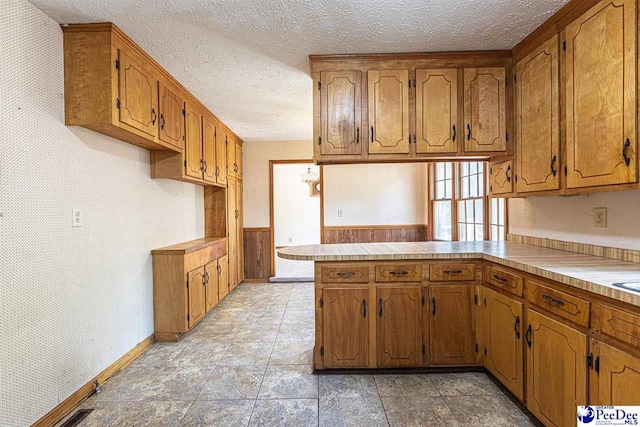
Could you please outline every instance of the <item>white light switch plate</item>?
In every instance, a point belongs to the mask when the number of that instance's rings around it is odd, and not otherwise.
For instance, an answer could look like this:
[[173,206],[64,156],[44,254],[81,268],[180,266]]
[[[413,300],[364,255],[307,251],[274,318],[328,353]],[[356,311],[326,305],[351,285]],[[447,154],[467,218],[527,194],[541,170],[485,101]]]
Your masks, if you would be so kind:
[[79,208],[73,208],[72,211],[72,226],[75,227],[80,227],[84,225],[84,214],[83,209]]
[[337,216],[339,217],[343,217],[344,215],[343,209],[338,209],[337,212]]

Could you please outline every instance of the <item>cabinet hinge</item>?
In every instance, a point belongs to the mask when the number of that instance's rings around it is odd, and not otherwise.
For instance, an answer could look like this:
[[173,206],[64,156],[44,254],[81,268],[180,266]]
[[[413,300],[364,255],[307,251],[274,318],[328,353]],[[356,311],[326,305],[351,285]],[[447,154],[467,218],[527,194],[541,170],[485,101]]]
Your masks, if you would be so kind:
[[490,192],[492,192],[492,185],[490,185]]
[[186,286],[188,289],[189,287],[189,282],[187,279]]
[[516,174],[514,178],[514,179],[517,184],[518,179],[518,175]]
[[408,82],[408,87],[411,88],[411,87],[416,88],[416,83],[415,79],[409,79]]
[[184,166],[187,167],[187,160],[184,160]]
[[506,140],[508,143],[509,139],[509,134],[507,131],[506,136]]
[[187,321],[190,321],[190,316],[188,313],[187,317]]
[[485,307],[487,304],[486,296],[483,301]]
[[421,303],[424,307],[425,303],[425,299],[424,294],[421,299]]
[[567,52],[566,51],[566,41],[567,40],[563,41],[563,51]]
[[186,116],[186,111],[183,107],[182,111],[182,115],[185,116]]
[[323,298],[321,298],[319,302],[320,307],[322,308],[323,306]]
[[422,344],[422,354],[424,355],[426,352],[426,348],[425,344]]
[[517,75],[514,74],[514,83],[517,83]]
[[121,102],[119,96],[116,100],[116,106],[119,110],[121,107]]
[[479,299],[477,294],[475,295],[474,296],[474,303],[475,305],[479,305]]
[[479,347],[477,343],[475,345],[475,352],[478,353],[479,351]]
[[318,137],[318,144],[321,145],[321,137]]
[[598,355],[595,359],[594,364],[594,368],[595,372],[599,374],[600,368],[600,358]]
[[320,355],[323,356],[324,356],[324,347],[321,346],[320,349]]
[[588,355],[587,353],[586,359],[587,367],[591,369],[593,369],[593,353],[589,353]]
[[568,174],[568,168],[566,164],[564,167],[564,172],[565,178]]
[[318,90],[321,90],[321,81],[318,81]]
[[118,69],[120,68],[120,63],[119,59],[116,59],[115,64],[115,68]]
[[505,86],[508,86],[508,80],[509,80],[507,76],[505,76]]
[[484,354],[486,357],[487,353],[487,349],[485,346],[484,350]]

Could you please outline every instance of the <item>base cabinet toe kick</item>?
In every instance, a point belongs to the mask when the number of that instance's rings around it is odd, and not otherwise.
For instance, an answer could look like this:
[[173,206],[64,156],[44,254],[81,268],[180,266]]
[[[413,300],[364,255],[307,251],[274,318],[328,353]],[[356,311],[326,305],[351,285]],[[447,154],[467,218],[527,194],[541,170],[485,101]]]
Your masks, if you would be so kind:
[[484,260],[457,260],[315,262],[315,333],[314,367],[316,371],[349,370],[451,368],[467,367],[487,370],[543,424],[551,426],[573,426],[576,422],[576,410],[579,405],[640,405],[640,309],[636,306]]

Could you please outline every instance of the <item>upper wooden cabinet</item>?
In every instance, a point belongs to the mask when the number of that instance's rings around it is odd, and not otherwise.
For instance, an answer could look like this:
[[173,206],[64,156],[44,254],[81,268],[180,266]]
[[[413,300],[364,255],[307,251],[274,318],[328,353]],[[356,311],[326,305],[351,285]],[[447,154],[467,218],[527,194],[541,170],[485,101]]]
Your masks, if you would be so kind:
[[508,160],[490,164],[489,173],[489,185],[490,193],[492,196],[509,194],[513,192],[513,160]]
[[243,176],[243,153],[242,144],[236,141],[235,144],[235,148],[236,174],[236,178],[242,180]]
[[361,133],[361,71],[338,71],[334,72],[320,72],[320,107],[321,133],[319,142],[321,155],[358,155],[362,154]]
[[556,35],[517,63],[514,81],[516,97],[516,128],[518,180],[516,184],[518,193],[552,190],[558,190],[560,186],[559,109],[558,85],[559,77],[559,55],[558,36]]
[[[151,150],[151,172],[153,178],[169,178],[205,185],[226,185],[226,165],[224,157],[217,155],[216,131],[232,136],[241,145],[239,139],[177,81],[111,22],[94,24],[73,24],[63,27],[64,39],[65,118],[66,125],[78,125]],[[215,175],[217,165],[221,174]],[[243,175],[239,164],[239,176]]]
[[428,70],[418,69],[416,73],[415,85],[416,95],[415,101],[416,113],[416,150],[417,154],[430,153],[453,153],[458,150],[457,141],[458,135],[457,122],[458,92],[457,88],[458,80],[458,69],[436,69]]
[[216,158],[215,171],[216,179],[217,183],[223,185],[227,185],[227,142],[227,138],[226,134],[222,128],[218,128],[215,135],[216,141]]
[[567,26],[565,37],[566,48],[565,65],[567,164],[568,169],[567,188],[602,186],[637,182],[637,142],[636,138],[637,104],[636,53],[637,33],[635,0],[603,0]]
[[506,151],[506,106],[505,87],[506,71],[504,67],[498,68],[469,68],[464,70],[464,92],[465,152],[499,152]]
[[409,134],[409,74],[408,70],[369,70],[368,75],[368,112],[370,132],[369,154],[409,154]]

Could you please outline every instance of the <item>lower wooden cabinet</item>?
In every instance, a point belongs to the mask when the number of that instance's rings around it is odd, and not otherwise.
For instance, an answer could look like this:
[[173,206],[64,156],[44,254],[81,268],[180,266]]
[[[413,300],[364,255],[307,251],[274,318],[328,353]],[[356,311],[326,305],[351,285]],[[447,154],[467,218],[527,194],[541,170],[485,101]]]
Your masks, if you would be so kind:
[[369,310],[368,297],[369,291],[367,287],[359,288],[324,288],[322,297],[323,323],[323,347],[321,351],[325,367],[329,368],[352,367],[367,367],[369,359]]
[[376,346],[377,350],[377,365],[383,367],[418,366],[422,365],[424,347],[422,339],[422,290],[420,284],[410,287],[398,287],[394,286],[377,288]]
[[218,280],[219,284],[219,288],[218,292],[220,301],[230,292],[229,285],[229,276],[228,272],[229,268],[228,254],[218,259],[218,263],[219,271],[218,270],[219,278]]
[[430,347],[431,365],[436,366],[475,365],[475,343],[473,327],[473,311],[474,289],[473,285],[465,284],[448,284],[446,285],[433,285],[429,287],[430,319],[429,323],[430,335]]
[[191,328],[200,321],[206,312],[205,301],[205,287],[206,283],[205,276],[205,267],[201,267],[188,273],[187,278],[188,300],[189,312],[187,316],[188,320],[189,328]]
[[607,406],[618,405],[627,406],[638,405],[640,401],[640,358],[634,356],[600,341],[592,339],[591,343],[589,384],[590,396],[589,405]]
[[484,299],[484,319],[483,324],[485,336],[484,340],[485,352],[485,365],[490,372],[522,402],[524,395],[524,386],[523,341],[522,337],[524,328],[523,309],[524,304],[490,289],[486,287],[483,291]]
[[557,426],[572,426],[576,424],[576,406],[587,404],[587,336],[577,330],[528,308],[526,312],[527,327],[525,333],[525,339],[527,347],[527,381],[526,404],[529,410],[546,425]]

